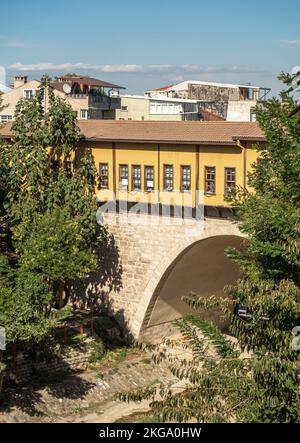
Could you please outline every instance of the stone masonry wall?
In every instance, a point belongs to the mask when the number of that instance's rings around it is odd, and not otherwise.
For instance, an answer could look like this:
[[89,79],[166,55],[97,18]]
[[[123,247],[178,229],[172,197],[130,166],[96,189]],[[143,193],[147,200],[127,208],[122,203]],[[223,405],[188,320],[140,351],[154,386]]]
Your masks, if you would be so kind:
[[14,360],[7,365],[7,369],[5,373],[5,377],[12,381],[25,382],[30,379],[34,375],[53,375],[63,373],[80,371],[85,370],[88,365],[92,352],[92,350],[85,348],[81,350],[77,347],[68,347],[68,351],[60,355],[54,356],[50,359],[39,360],[35,362],[26,355],[20,352],[16,356]]
[[[104,218],[113,242],[114,248],[107,251],[107,255],[103,255],[102,266],[98,276],[94,275],[92,279],[87,285],[86,292],[105,301],[107,310],[114,315],[123,326],[128,335],[138,339],[141,335],[145,316],[155,290],[161,279],[168,268],[180,253],[193,243],[205,238],[221,235],[241,235],[236,226],[227,220],[209,219],[196,221],[196,220],[143,215],[132,216],[127,214],[119,215],[108,214]],[[107,278],[103,279],[101,275],[107,269]],[[111,271],[111,263],[116,271],[116,276]]]

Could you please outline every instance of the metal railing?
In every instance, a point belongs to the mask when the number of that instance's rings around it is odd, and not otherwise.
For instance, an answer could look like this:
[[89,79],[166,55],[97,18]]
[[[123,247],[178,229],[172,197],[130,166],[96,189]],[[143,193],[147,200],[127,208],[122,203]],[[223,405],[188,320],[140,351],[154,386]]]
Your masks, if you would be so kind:
[[70,94],[67,96],[73,99],[86,99],[90,96],[87,94]]
[[73,99],[83,99],[87,100],[88,98],[88,104],[92,106],[94,105],[99,109],[117,109],[121,107],[121,102],[120,98],[116,97],[111,97],[103,95],[80,94],[70,94],[66,97]]

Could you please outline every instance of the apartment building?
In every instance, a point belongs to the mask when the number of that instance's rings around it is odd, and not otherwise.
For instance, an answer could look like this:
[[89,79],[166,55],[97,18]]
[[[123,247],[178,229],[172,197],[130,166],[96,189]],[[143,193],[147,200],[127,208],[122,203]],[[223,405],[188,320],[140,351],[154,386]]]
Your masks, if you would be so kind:
[[167,86],[152,90],[146,91],[145,95],[152,98],[177,98],[195,100],[200,100],[201,104],[199,109],[200,119],[206,120],[206,112],[216,115],[228,121],[255,121],[254,107],[261,101],[265,101],[267,95],[270,91],[270,88],[264,88],[257,86],[207,82],[190,80],[176,84]]
[[[100,80],[88,77],[73,77],[68,76],[58,78],[53,82],[54,94],[66,100],[72,107],[77,116],[78,120],[114,118],[114,111],[121,107],[121,101],[119,97],[120,90],[125,88],[121,86],[113,84]],[[27,76],[16,76],[11,90],[1,95],[4,108],[0,113],[0,123],[7,122],[14,120],[15,109],[17,104],[20,99],[30,99],[36,92],[41,82],[37,80],[28,81]],[[44,100],[46,110],[49,102],[46,95]]]
[[170,98],[159,97],[155,98],[139,95],[120,95],[121,103],[121,107],[115,111],[115,120],[150,120],[155,121],[159,120],[164,121],[199,120],[199,100],[194,100]]

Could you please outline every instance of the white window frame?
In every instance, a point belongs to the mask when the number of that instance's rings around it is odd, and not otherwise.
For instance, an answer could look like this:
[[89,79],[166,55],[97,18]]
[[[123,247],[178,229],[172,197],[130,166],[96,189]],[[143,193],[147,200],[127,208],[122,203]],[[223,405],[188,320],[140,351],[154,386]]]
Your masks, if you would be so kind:
[[5,115],[0,115],[0,121],[1,123],[5,123],[13,121],[14,118],[13,115],[9,114],[3,114]]
[[[33,97],[35,94],[36,90],[34,89],[24,89],[23,92],[23,97],[27,100],[33,98]],[[26,94],[28,92],[32,93],[30,95],[30,97],[27,97]]]
[[135,192],[141,192],[142,190],[142,169],[141,165],[132,165],[132,191]]
[[144,188],[145,192],[154,192],[155,181],[155,170],[153,165],[145,165],[144,170]]
[[174,105],[174,113],[175,115],[180,114],[180,104],[176,103]]
[[80,120],[88,120],[88,110],[86,109],[81,109],[80,112]]
[[173,192],[174,190],[174,165],[172,164],[164,164],[163,167],[163,190],[169,192]]
[[129,189],[129,168],[128,164],[119,164],[119,190],[122,191],[128,191]]
[[169,103],[168,109],[168,113],[171,115],[174,115],[175,113],[175,107],[174,103]]
[[162,114],[162,104],[160,103],[156,103],[156,114]]
[[150,102],[150,114],[152,114],[152,115],[157,113],[156,110],[156,102]]

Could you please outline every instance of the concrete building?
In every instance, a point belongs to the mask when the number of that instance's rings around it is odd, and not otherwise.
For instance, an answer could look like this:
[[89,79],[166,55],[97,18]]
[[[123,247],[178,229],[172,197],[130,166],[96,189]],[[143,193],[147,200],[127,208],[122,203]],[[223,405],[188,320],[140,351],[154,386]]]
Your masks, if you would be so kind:
[[196,81],[192,80],[173,85],[171,85],[148,91],[144,94],[152,98],[176,98],[196,100],[200,100],[201,104],[199,109],[199,113],[204,110],[202,118],[205,119],[205,110],[221,117],[228,121],[255,121],[255,116],[253,110],[256,105],[259,101],[265,100],[266,96],[270,90],[269,88],[263,88],[256,86]]
[[[178,99],[174,98],[162,97],[152,98],[147,96],[133,95],[120,95],[120,90],[126,88],[99,80],[87,77],[62,77],[55,80],[53,84],[55,94],[65,99],[72,107],[77,114],[78,120],[97,120],[101,119],[132,120],[166,120],[170,121],[193,120],[199,120],[199,100]],[[15,107],[18,101],[22,98],[28,99],[34,95],[41,82],[37,80],[28,81],[27,77],[20,76],[15,78],[12,88],[2,95],[4,108],[0,114],[0,122],[8,122],[14,120]],[[46,96],[45,102],[47,107],[48,100]]]
[[[122,106],[119,96],[120,89],[125,89],[124,87],[88,77],[68,77],[60,77],[53,82],[54,94],[66,100],[72,107],[77,116],[78,120],[97,119],[114,118],[114,111]],[[27,76],[16,76],[11,90],[2,95],[4,109],[0,113],[0,123],[7,122],[14,120],[15,109],[16,105],[20,99],[29,99],[33,97],[40,85],[40,81],[36,80],[28,81]],[[45,96],[44,101],[46,109],[49,102]]]
[[194,100],[170,98],[159,97],[153,98],[147,96],[133,95],[120,95],[121,103],[121,107],[115,111],[115,120],[141,120],[170,121],[193,120],[199,120],[199,100]]

